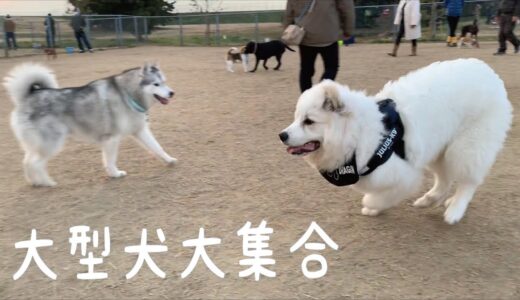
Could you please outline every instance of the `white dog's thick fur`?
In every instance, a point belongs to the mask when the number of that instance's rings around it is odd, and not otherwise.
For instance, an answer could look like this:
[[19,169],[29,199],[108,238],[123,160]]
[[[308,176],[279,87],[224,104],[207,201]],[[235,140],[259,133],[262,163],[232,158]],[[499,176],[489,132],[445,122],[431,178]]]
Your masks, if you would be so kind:
[[[394,100],[405,129],[404,135],[406,159],[402,159],[394,153],[389,160],[369,175],[362,177],[352,188],[364,193],[362,214],[374,216],[400,202],[419,190],[424,168],[430,171],[435,175],[435,184],[427,193],[415,201],[414,206],[421,207],[444,204],[447,208],[444,215],[445,221],[450,224],[460,221],[477,188],[483,181],[502,147],[512,121],[512,110],[503,82],[488,65],[478,59],[459,59],[451,61],[437,62],[408,74],[396,81],[387,83],[377,95],[370,96],[330,81],[321,82],[302,94],[297,104],[294,122],[284,130],[288,150],[299,149],[304,152],[306,161],[318,170],[331,171],[342,165],[355,154],[359,171],[365,166],[379,144],[385,130],[381,121],[383,116],[378,110],[377,101],[389,98]],[[450,197],[451,186],[455,184],[455,193]]]

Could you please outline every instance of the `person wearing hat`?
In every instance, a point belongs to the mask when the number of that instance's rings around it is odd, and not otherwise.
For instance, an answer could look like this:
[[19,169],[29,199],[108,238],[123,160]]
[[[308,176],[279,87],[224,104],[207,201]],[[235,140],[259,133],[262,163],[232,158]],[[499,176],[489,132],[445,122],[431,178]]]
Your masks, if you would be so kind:
[[6,17],[4,21],[4,28],[5,36],[7,47],[16,50],[18,47],[16,41],[15,33],[16,25],[14,21],[12,20],[10,15],[6,15]]

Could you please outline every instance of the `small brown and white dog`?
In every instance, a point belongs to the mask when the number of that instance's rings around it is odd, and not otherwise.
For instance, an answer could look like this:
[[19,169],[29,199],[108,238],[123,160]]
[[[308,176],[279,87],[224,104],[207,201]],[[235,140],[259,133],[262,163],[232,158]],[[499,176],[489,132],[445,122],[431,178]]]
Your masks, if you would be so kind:
[[463,26],[461,30],[461,35],[458,42],[458,47],[460,48],[463,46],[468,46],[468,44],[472,47],[480,48],[478,40],[478,31],[479,33],[478,21],[479,20],[475,19],[472,24]]
[[248,72],[248,55],[244,53],[245,48],[243,46],[239,49],[235,47],[231,47],[228,51],[226,55],[226,60],[227,70],[230,72],[234,72],[233,68],[233,64],[236,63],[241,63],[243,67],[244,72]]
[[47,58],[49,61],[52,57],[52,59],[57,59],[57,53],[55,48],[46,48],[45,47],[44,52],[47,56]]

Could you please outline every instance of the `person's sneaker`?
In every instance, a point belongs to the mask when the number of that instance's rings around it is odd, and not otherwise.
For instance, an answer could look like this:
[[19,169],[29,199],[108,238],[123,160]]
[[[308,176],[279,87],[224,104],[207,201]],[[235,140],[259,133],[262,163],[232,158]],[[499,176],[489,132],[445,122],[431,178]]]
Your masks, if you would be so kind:
[[85,53],[85,50],[80,50],[79,53]]
[[493,54],[493,55],[498,56],[504,55],[507,53],[504,51],[498,51],[494,53]]
[[92,50],[94,49],[92,49],[87,50],[91,53],[95,52]]

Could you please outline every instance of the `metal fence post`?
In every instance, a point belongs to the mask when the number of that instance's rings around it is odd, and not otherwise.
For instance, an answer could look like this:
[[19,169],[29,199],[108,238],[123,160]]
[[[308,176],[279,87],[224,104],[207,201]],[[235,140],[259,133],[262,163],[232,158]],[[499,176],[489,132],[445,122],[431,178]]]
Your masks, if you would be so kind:
[[259,18],[258,13],[255,13],[255,41],[258,42],[259,40]]
[[[9,53],[8,48],[7,38],[3,30],[2,30],[0,35],[1,39],[0,43],[1,43],[3,49],[4,47],[4,55],[6,58],[9,57]],[[2,17],[0,17],[0,21],[2,25],[4,22],[4,18]]]
[[430,37],[433,41],[435,39],[437,30],[437,5],[435,1],[432,1],[431,5],[430,24]]
[[215,17],[216,25],[216,31],[215,33],[217,45],[220,46],[220,18],[219,13],[216,13]]
[[88,17],[85,18],[86,22],[86,33],[89,37],[90,35],[91,29],[91,25],[90,18]]
[[147,42],[148,40],[148,17],[143,17],[143,23],[144,37]]
[[180,46],[184,46],[184,41],[183,30],[183,26],[182,17],[180,14],[178,17],[179,28],[180,42]]
[[56,30],[58,45],[62,46],[61,39],[61,31],[60,22],[56,22]]
[[33,22],[30,22],[30,26],[31,38],[31,48],[33,47],[35,42],[34,31],[34,27]]
[[133,17],[134,23],[134,29],[136,38],[136,42],[139,43],[139,34],[138,25],[137,16],[135,16]]
[[117,20],[118,28],[117,30],[118,44],[120,48],[123,44],[122,37],[122,17],[120,16],[118,16]]

